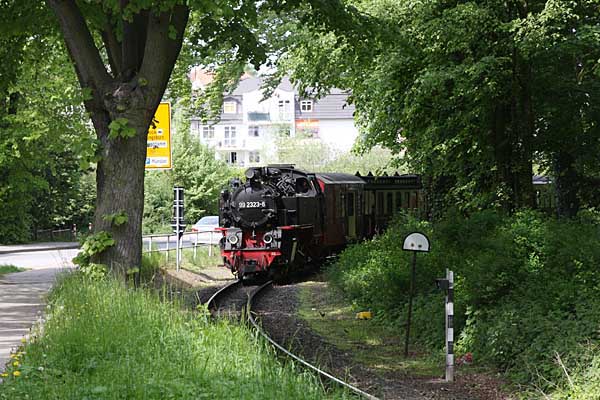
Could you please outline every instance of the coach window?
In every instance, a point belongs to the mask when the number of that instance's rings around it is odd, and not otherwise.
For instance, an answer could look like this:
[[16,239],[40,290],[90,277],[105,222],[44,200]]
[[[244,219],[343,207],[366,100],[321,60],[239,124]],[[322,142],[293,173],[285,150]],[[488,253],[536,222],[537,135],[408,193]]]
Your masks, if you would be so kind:
[[395,207],[397,212],[399,212],[401,210],[402,206],[402,201],[401,194],[400,192],[396,192],[395,195]]
[[393,214],[393,193],[387,193],[387,214],[389,215]]
[[377,209],[376,211],[377,215],[383,215],[384,213],[384,199],[383,194],[382,192],[378,192],[377,195]]
[[405,192],[405,206],[406,208],[410,208],[410,192]]

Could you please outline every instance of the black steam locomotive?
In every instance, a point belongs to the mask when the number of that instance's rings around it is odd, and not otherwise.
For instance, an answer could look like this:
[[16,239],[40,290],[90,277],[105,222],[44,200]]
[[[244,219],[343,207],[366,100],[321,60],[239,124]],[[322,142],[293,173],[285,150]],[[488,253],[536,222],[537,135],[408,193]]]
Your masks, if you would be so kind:
[[343,248],[348,243],[370,237],[382,229],[396,211],[403,209],[419,210],[421,206],[421,181],[418,175],[401,175],[376,177],[371,174],[364,176],[339,173],[310,173],[297,169],[292,165],[270,165],[263,167],[250,168],[245,172],[246,181],[233,180],[229,189],[222,191],[220,200],[221,250],[224,263],[239,279],[264,274],[271,275],[286,274],[289,268],[299,267],[308,263],[321,260]]

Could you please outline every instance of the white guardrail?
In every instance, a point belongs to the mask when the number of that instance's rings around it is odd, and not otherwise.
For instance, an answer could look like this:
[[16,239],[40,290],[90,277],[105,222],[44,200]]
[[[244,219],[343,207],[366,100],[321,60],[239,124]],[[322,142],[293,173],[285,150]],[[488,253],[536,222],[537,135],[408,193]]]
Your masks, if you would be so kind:
[[[213,251],[213,246],[218,245],[222,236],[221,232],[217,231],[213,229],[209,230],[204,230],[192,232],[186,232],[181,236],[182,244],[180,248],[193,248],[193,256],[196,258],[197,248],[201,246],[208,246],[208,255],[212,257]],[[177,235],[173,233],[168,234],[157,234],[145,235],[142,237],[143,243],[143,253],[164,252],[166,253],[166,258],[169,259],[169,252],[177,249]]]

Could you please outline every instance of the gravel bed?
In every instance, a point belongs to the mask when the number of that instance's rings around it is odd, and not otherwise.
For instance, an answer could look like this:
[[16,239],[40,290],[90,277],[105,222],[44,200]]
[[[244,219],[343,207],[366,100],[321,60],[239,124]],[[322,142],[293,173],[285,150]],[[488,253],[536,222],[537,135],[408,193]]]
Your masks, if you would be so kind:
[[440,378],[416,378],[400,373],[377,374],[353,360],[349,354],[341,351],[317,334],[301,319],[296,317],[299,287],[295,285],[287,286],[276,286],[259,299],[255,307],[265,330],[275,341],[335,376],[343,379],[364,391],[382,399],[393,400],[397,399],[410,400],[494,400],[509,399],[498,390],[498,382],[490,377],[483,375],[458,376],[455,383],[448,383]]

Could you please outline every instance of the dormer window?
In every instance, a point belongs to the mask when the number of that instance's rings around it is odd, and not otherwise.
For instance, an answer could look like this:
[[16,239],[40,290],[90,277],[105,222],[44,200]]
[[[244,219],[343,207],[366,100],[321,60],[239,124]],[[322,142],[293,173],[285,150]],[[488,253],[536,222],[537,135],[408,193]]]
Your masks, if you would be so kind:
[[237,103],[234,101],[225,101],[223,104],[223,112],[226,114],[236,114],[237,112]]
[[303,100],[300,102],[300,106],[301,112],[312,112],[313,110],[313,101],[311,100]]

